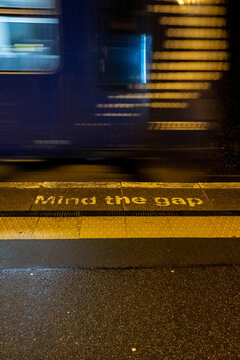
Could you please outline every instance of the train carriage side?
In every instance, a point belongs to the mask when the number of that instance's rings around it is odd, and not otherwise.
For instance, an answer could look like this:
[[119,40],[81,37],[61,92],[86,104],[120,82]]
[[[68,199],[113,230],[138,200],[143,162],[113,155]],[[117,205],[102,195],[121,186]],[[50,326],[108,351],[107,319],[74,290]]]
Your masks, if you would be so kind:
[[106,150],[106,157],[124,150],[129,155],[162,156],[164,152],[182,156],[216,149],[222,125],[227,115],[224,101],[225,81],[229,66],[227,15],[227,1],[210,0],[208,5],[201,0],[181,1],[176,0],[170,1],[162,0],[156,3],[150,0],[101,0],[97,1],[77,0],[0,0],[0,156],[35,157],[81,156],[82,154]]
[[145,107],[136,109],[131,106],[126,110],[119,99],[120,107],[108,108],[109,99],[119,93],[125,94],[130,85],[146,82],[146,62],[150,52],[150,37],[139,32],[140,18],[133,16],[136,9],[134,1],[88,1],[46,0],[42,2],[38,0],[25,1],[9,0],[0,0],[0,24],[1,28],[0,49],[0,106],[1,118],[0,134],[2,155],[31,156],[79,156],[83,150],[88,151],[95,149],[114,149],[130,147],[137,143],[136,132],[143,135],[146,113]]

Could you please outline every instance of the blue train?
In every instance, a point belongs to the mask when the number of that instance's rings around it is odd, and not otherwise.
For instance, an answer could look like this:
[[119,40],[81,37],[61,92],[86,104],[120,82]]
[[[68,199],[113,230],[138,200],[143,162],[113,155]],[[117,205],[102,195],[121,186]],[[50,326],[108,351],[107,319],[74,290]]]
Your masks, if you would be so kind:
[[129,156],[159,156],[162,152],[195,153],[216,148],[226,114],[226,107],[223,100],[224,88],[229,68],[229,51],[227,21],[227,5],[224,0],[220,2],[213,1],[207,6],[200,1],[186,1],[114,0],[0,0],[0,157],[54,158],[59,157],[79,157],[95,153],[111,156],[125,153]]

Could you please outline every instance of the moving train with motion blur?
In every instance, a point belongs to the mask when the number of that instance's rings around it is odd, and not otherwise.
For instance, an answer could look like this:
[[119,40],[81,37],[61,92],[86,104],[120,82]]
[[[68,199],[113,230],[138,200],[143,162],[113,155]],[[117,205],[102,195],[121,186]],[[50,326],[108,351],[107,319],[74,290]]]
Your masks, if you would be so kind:
[[238,151],[239,131],[238,116],[239,112],[238,93],[239,66],[237,61],[239,49],[239,23],[234,17],[236,2],[228,0],[26,0],[0,0],[0,157],[29,158],[86,157],[95,154],[108,157],[122,155],[130,157],[181,156],[198,156],[228,146]]

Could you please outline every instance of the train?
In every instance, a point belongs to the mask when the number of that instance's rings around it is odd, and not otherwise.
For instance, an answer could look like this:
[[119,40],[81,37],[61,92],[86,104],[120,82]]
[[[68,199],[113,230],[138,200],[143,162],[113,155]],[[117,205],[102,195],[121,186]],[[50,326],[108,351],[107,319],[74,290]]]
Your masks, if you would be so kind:
[[[230,38],[231,26],[239,26],[237,21],[230,26],[229,17],[236,12],[227,0],[137,0],[0,0],[0,158],[49,158],[103,156],[108,157],[122,155],[130,157],[158,157],[168,153],[175,157],[192,156],[214,152],[230,143],[236,148],[238,144],[238,126],[236,121],[238,110],[232,115],[233,110],[227,95],[233,85],[238,89],[238,83],[231,67],[231,51],[237,47]],[[226,127],[233,129],[229,136]],[[232,90],[232,95],[236,96],[237,90]]]

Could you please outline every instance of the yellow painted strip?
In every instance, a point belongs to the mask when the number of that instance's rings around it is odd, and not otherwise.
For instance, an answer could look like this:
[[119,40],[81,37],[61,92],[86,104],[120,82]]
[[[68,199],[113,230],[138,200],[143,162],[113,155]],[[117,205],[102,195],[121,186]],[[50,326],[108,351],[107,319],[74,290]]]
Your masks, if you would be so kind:
[[0,188],[23,188],[27,189],[36,188],[52,188],[56,189],[61,188],[70,188],[68,189],[77,188],[120,188],[122,183],[118,182],[9,182],[1,183],[0,181]]
[[0,181],[0,188],[8,188],[25,189],[34,189],[39,188],[41,187],[43,183],[41,182],[4,182],[6,183],[2,182],[2,184]]
[[47,188],[104,188],[108,189],[113,188],[119,188],[121,187],[121,183],[119,182],[44,182],[43,184],[42,182],[42,187]]
[[17,217],[7,218],[3,217],[5,218],[0,218],[0,240],[20,239],[32,239],[34,231],[36,227],[38,220],[38,218],[23,218]]
[[123,188],[153,188],[151,189],[160,188],[176,188],[174,189],[182,188],[187,189],[200,188],[199,184],[197,183],[179,183],[161,182],[122,182],[121,184]]
[[32,235],[32,239],[75,239],[80,238],[81,218],[39,218],[36,226],[34,230]]
[[240,189],[240,181],[238,182],[211,182],[189,183],[157,182],[10,182],[0,183],[0,188],[33,189],[39,188],[56,189],[72,189],[76,188],[83,189],[93,189],[97,188],[104,189],[120,189],[121,187],[126,188],[172,188],[179,189],[183,188],[190,189],[188,188],[223,189]]
[[0,240],[5,240],[42,239],[43,241],[47,239],[73,239],[94,238],[101,239],[118,238],[122,239],[129,238],[214,238],[240,237],[240,224],[239,217],[200,217],[196,216],[186,217],[188,216],[178,217],[167,216],[159,217],[135,217],[95,217],[73,218],[0,218],[1,231],[0,232]]
[[240,182],[227,182],[223,183],[223,182],[221,183],[199,183],[199,185],[201,188],[210,189],[240,189]]

